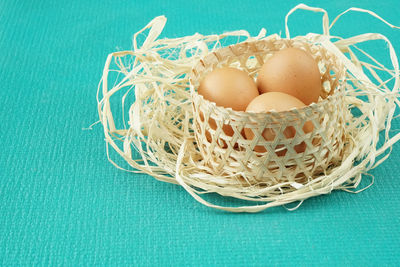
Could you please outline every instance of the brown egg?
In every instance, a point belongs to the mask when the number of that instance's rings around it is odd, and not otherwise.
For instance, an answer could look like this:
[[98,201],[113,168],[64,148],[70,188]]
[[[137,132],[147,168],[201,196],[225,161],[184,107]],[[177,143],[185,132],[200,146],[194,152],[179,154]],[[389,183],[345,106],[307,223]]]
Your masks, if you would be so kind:
[[[269,93],[265,93],[255,98],[247,107],[246,112],[254,112],[259,113],[271,111],[275,111],[279,112],[283,111],[287,111],[293,108],[301,108],[307,106],[298,99],[290,95],[284,93],[278,92],[271,92]],[[262,134],[265,140],[269,141],[273,141],[277,135],[272,128],[265,128]],[[295,136],[296,132],[295,128],[292,126],[290,126],[285,129],[283,133],[286,138],[292,138]],[[303,129],[304,133],[308,133],[314,130],[314,125],[309,121],[304,124]],[[246,139],[252,140],[254,138],[254,134],[252,130],[248,128],[244,128]],[[303,142],[294,147],[297,153],[301,153],[305,151],[306,146],[307,145]],[[258,152],[266,152],[264,146],[256,146],[254,150]],[[288,150],[283,149],[275,153],[279,156],[284,156]],[[283,145],[276,147],[281,149]]]
[[287,48],[275,53],[271,58],[266,61],[258,73],[257,84],[260,94],[270,92],[282,92],[293,96],[297,98],[307,105],[318,102],[318,98],[321,93],[322,86],[321,77],[317,63],[309,53],[301,49],[295,48]]
[[232,109],[238,111],[244,111],[250,102],[259,95],[257,87],[253,79],[245,72],[235,68],[225,67],[216,69],[204,77],[198,89],[198,93],[208,100],[214,102],[219,106]]
[[[237,111],[244,111],[250,102],[259,95],[256,84],[252,78],[245,72],[235,68],[226,67],[220,68],[214,70],[203,78],[198,89],[198,93],[208,100],[214,102],[217,106],[221,106],[227,108],[231,108]],[[234,132],[229,125],[223,125],[223,129],[226,135],[232,136]],[[213,119],[209,119],[209,124],[212,129],[216,129],[216,123]],[[206,133],[207,139],[211,140],[211,135]]]

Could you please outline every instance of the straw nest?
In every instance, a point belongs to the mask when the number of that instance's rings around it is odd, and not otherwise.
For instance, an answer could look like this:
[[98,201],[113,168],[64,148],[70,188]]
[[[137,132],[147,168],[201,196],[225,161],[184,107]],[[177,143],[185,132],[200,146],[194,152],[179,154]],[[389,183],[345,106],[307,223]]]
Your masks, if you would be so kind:
[[[103,125],[109,160],[119,168],[124,169],[112,160],[109,153],[109,145],[133,168],[127,171],[146,173],[161,181],[179,184],[198,201],[210,207],[237,212],[256,212],[272,207],[298,201],[296,208],[307,198],[340,189],[357,193],[373,184],[357,190],[364,175],[384,161],[389,155],[393,144],[400,139],[400,134],[391,136],[391,123],[399,103],[399,68],[397,56],[389,40],[381,34],[369,33],[345,39],[331,36],[328,32],[342,15],[350,11],[365,12],[379,19],[391,27],[396,28],[371,11],[354,8],[347,10],[334,19],[331,25],[325,10],[300,4],[291,10],[286,17],[286,39],[276,35],[265,36],[265,29],[261,30],[258,36],[252,38],[245,30],[206,36],[198,34],[174,39],[157,39],[165,24],[166,18],[162,16],[154,19],[144,28],[133,36],[133,51],[123,51],[110,54],[107,59],[98,92],[98,108],[100,121]],[[262,114],[239,112],[217,106],[198,95],[196,89],[201,78],[213,69],[220,66],[232,66],[244,70],[253,76],[272,53],[286,47],[296,47],[309,51],[318,63],[323,81],[323,91],[320,96],[320,101],[302,109],[294,109],[286,112]],[[310,34],[291,38],[287,24],[289,16],[298,8],[323,13],[323,34]],[[387,68],[370,55],[356,46],[357,43],[379,39],[385,41],[388,47],[393,68]],[[249,206],[227,207],[210,203],[203,198],[206,193],[216,193],[249,201]],[[267,141],[263,139],[261,125],[275,131],[275,139]],[[294,127],[297,134],[288,140],[282,135],[285,127]],[[251,128],[256,136],[251,140],[246,140],[241,132],[245,128]],[[314,131],[306,134],[302,133],[304,123],[312,121]],[[233,130],[233,136],[224,134],[224,125],[229,125]],[[354,50],[370,59],[370,63],[360,60]],[[266,152],[254,152],[254,146],[264,146]],[[306,147],[303,153],[297,153],[295,149],[299,145]],[[139,46],[139,39],[146,31],[145,40]],[[215,127],[210,127],[210,119],[215,121]],[[116,113],[121,119],[113,120]]]

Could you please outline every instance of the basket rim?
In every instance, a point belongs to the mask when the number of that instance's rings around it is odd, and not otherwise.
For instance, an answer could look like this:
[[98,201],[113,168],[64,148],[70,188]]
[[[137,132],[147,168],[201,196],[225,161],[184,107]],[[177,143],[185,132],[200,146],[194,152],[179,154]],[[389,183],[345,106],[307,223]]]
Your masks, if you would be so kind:
[[345,92],[342,90],[334,90],[339,92],[333,94],[328,96],[324,99],[316,103],[314,102],[306,106],[299,108],[292,108],[288,110],[282,111],[271,110],[264,112],[242,111],[233,110],[231,107],[224,108],[226,107],[219,106],[214,102],[210,101],[206,99],[201,95],[196,92],[195,97],[199,98],[208,105],[210,105],[219,112],[224,113],[235,114],[239,116],[241,115],[250,116],[254,115],[256,116],[265,115],[265,114],[274,116],[281,115],[288,115],[296,113],[300,111],[305,113],[315,111],[313,110],[318,110],[324,106],[328,105],[332,100],[345,96]]

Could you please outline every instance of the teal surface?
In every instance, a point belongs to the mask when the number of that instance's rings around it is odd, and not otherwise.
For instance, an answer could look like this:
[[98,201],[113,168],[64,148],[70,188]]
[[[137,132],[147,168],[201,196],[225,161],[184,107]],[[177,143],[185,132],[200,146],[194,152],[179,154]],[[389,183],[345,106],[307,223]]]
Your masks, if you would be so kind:
[[[253,36],[264,26],[270,34],[284,31],[284,16],[298,1],[195,1],[121,1],[30,1],[26,0],[14,1],[1,0],[0,6],[0,266],[18,265],[115,266],[133,265],[140,266],[229,266],[242,265],[271,266],[284,265],[307,266],[314,265],[395,266],[400,264],[400,174],[399,170],[400,144],[395,145],[391,157],[371,173],[375,176],[375,184],[368,190],[356,195],[343,192],[337,192],[307,200],[298,210],[291,212],[279,207],[257,214],[232,214],[210,209],[198,203],[178,186],[160,182],[146,175],[131,174],[117,169],[107,161],[102,129],[98,124],[91,132],[81,130],[97,120],[96,91],[107,53],[131,48],[131,36],[154,17],[163,14],[169,19],[162,37],[178,37],[199,32],[205,34],[219,33],[230,30],[247,29]],[[332,18],[348,7],[355,6],[371,9],[394,24],[400,25],[400,0],[374,1],[341,1],[306,1],[307,4],[326,8]],[[393,30],[376,20],[363,14],[348,14],[340,21],[333,33],[344,37],[365,32],[380,32],[389,37],[400,54],[400,30]],[[294,35],[321,31],[320,15],[300,11],[289,21]],[[387,63],[387,52],[381,44],[372,47],[373,54]],[[220,204],[232,204],[229,200],[218,199]],[[400,124],[397,119],[392,128],[400,130]]]

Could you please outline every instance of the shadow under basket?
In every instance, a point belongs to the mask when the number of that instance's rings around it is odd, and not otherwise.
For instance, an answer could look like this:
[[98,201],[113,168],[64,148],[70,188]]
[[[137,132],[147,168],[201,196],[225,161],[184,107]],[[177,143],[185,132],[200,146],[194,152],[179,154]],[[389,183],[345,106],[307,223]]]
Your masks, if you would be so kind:
[[[284,39],[268,38],[263,40],[241,43],[223,48],[211,53],[198,62],[193,68],[190,74],[190,87],[193,106],[195,140],[203,158],[202,162],[211,174],[221,176],[238,181],[244,186],[255,185],[271,186],[288,182],[304,184],[309,182],[315,177],[328,172],[330,168],[339,164],[343,156],[347,140],[345,133],[346,122],[349,114],[344,101],[344,93],[345,73],[344,68],[336,56],[328,51],[322,45],[309,43],[299,39]],[[254,78],[264,62],[277,51],[293,46],[302,49],[310,53],[318,63],[323,85],[319,101],[301,109],[294,109],[283,112],[251,113],[236,111],[218,106],[214,103],[207,100],[197,93],[197,89],[202,78],[216,68],[229,66],[243,70]],[[262,135],[265,129],[273,131],[275,136],[274,140],[265,140]],[[291,138],[286,138],[283,133],[287,127],[294,127],[296,134]],[[251,140],[247,140],[244,135],[244,128],[252,129],[255,137]],[[306,133],[302,130],[305,122],[313,124],[313,131]]]

